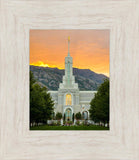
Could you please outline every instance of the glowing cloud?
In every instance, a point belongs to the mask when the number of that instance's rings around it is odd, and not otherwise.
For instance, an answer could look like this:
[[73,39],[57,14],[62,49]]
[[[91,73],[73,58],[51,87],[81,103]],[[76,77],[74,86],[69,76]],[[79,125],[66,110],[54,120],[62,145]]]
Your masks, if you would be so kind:
[[49,65],[41,61],[36,62],[29,64],[31,65],[43,67],[49,67]]

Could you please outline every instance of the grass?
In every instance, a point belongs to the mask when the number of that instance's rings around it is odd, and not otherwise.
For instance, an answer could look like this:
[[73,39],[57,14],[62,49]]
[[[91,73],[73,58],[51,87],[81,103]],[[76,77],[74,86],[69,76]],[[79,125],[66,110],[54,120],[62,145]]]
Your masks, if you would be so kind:
[[41,126],[36,126],[30,127],[30,130],[109,130],[109,128],[107,127],[93,125],[87,126],[83,125],[79,126],[52,126],[45,125]]

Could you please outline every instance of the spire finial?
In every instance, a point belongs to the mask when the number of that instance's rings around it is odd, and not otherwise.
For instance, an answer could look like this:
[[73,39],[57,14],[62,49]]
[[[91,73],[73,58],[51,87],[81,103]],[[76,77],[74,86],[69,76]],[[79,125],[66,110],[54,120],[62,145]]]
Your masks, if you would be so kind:
[[68,38],[68,56],[70,56],[70,35]]

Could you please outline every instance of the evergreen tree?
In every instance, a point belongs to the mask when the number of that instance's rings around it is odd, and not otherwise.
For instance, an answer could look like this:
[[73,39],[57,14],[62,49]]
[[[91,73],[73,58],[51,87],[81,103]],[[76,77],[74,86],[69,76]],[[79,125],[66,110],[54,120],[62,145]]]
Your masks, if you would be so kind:
[[56,114],[56,119],[59,120],[62,118],[62,113],[58,112]]
[[34,77],[32,72],[30,72],[30,123],[34,123],[34,122],[38,124],[39,123],[47,123],[47,120],[52,118],[53,108],[54,103],[53,102],[50,95],[47,91],[46,87],[41,87],[37,82]]
[[65,122],[65,112],[64,114],[64,118],[63,118]]
[[94,100],[93,98],[90,104],[91,106],[89,111],[90,113],[90,118],[96,122],[103,122],[105,126],[105,123],[109,123],[109,81],[107,78],[100,86],[98,89],[98,91],[95,95]]
[[74,112],[72,116],[72,120],[74,123]]
[[81,119],[81,113],[79,112],[75,114],[76,119],[79,120]]

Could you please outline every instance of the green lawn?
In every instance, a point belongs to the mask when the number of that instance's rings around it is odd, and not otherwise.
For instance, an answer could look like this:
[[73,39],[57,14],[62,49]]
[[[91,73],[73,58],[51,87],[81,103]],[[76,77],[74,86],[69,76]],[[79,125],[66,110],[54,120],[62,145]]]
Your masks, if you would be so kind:
[[30,130],[109,130],[109,128],[101,126],[97,126],[93,125],[87,126],[82,125],[80,126],[52,126],[44,125],[42,126],[35,126],[30,128]]

